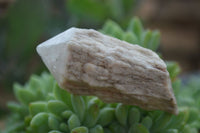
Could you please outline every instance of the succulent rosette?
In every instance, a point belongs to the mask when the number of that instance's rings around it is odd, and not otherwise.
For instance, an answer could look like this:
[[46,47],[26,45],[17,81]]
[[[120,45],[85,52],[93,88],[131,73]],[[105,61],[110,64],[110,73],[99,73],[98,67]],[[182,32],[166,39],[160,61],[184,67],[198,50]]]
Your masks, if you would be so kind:
[[[187,101],[188,96],[183,94],[187,93],[185,89],[182,93],[180,89],[180,80],[177,80],[177,74],[179,73],[179,69],[176,63],[171,62],[167,63],[175,95],[179,105],[179,115],[174,115],[161,111],[147,111],[131,105],[126,105],[119,103],[114,103],[110,104],[102,102],[101,100],[94,96],[80,96],[71,94],[59,87],[53,77],[47,73],[42,73],[41,76],[32,75],[29,81],[24,85],[14,84],[14,91],[18,102],[10,102],[8,106],[11,112],[7,122],[7,126],[4,133],[197,133],[200,126],[199,113],[199,108],[195,108],[195,100],[191,103]],[[107,21],[106,23],[100,31],[105,34],[121,39],[133,44],[138,44],[146,48],[156,51],[158,47],[160,38],[160,34],[158,31],[144,30],[140,21],[138,18],[133,18],[130,22],[126,31],[122,30],[121,27],[112,21]],[[182,94],[186,97],[183,98],[178,94]]]

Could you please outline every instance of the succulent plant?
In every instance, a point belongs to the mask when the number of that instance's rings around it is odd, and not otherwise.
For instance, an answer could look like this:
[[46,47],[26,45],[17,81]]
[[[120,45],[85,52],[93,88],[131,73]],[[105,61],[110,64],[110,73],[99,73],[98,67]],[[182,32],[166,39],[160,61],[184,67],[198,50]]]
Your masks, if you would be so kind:
[[146,111],[134,106],[124,105],[120,103],[116,103],[110,104],[104,103],[96,97],[92,96],[81,96],[73,95],[62,89],[58,86],[56,82],[51,75],[47,73],[44,73],[40,76],[33,75],[30,80],[26,85],[22,86],[18,84],[14,84],[14,91],[19,103],[9,103],[8,106],[12,113],[8,121],[8,126],[5,133],[16,133],[14,132],[23,133],[68,133],[68,132],[75,133],[144,133],[161,133],[175,133],[179,132],[188,133],[194,133],[196,130],[196,128],[187,123],[191,116],[190,117],[189,108],[179,107],[179,114],[177,116],[160,111]]
[[[11,114],[8,120],[7,127],[4,133],[197,133],[199,127],[193,124],[198,124],[199,110],[195,110],[187,107],[183,101],[179,106],[179,115],[174,115],[160,111],[147,111],[134,106],[117,103],[108,104],[93,96],[80,96],[71,94],[59,87],[53,77],[49,73],[44,73],[40,76],[32,75],[29,81],[23,86],[18,84],[14,84],[14,90],[18,103],[9,103],[8,106],[11,111]],[[159,32],[156,31],[144,30],[140,21],[135,17],[130,23],[127,31],[123,31],[116,23],[109,21],[106,23],[101,31],[104,33],[132,43],[137,43],[144,47],[154,50],[158,49],[159,39]],[[176,79],[179,69],[175,63],[169,63],[168,67],[173,83],[172,83],[176,97],[180,92],[180,81]],[[179,104],[179,97],[178,102]]]

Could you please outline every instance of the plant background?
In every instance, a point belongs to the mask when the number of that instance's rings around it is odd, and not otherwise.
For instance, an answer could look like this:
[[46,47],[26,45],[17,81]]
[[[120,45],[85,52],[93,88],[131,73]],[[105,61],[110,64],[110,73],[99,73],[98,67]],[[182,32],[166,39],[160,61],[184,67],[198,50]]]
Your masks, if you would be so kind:
[[12,83],[17,82],[23,83],[26,82],[32,73],[39,74],[46,69],[44,65],[34,49],[40,43],[73,26],[85,28],[89,28],[100,29],[106,20],[110,19],[115,21],[123,27],[127,27],[127,22],[135,15],[139,16],[142,20],[145,26],[152,29],[159,29],[161,32],[161,44],[159,50],[163,55],[164,59],[169,60],[174,60],[178,61],[182,69],[181,77],[183,81],[187,81],[188,75],[193,74],[197,75],[200,68],[200,24],[200,8],[200,3],[198,0],[184,1],[179,0],[164,2],[160,0],[93,0],[26,0],[1,0],[0,3],[0,118],[3,119],[7,111],[6,106],[5,107],[7,101],[13,99],[12,92]]

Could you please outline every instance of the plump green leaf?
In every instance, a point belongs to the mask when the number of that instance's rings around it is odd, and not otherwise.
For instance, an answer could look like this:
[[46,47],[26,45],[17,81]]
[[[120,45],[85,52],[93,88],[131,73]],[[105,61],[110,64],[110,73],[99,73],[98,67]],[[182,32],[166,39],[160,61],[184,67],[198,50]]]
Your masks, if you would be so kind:
[[28,109],[26,105],[21,105],[14,102],[9,102],[7,105],[10,110],[14,113],[18,112],[17,113],[22,117],[26,117],[24,116],[28,115]]
[[29,86],[29,90],[30,89],[34,91],[38,89],[40,89],[41,82],[40,81],[38,77],[39,76],[33,75],[30,77],[29,83],[28,81]]
[[87,112],[86,116],[84,120],[84,125],[88,126],[86,127],[91,127],[95,126],[97,121],[99,117],[100,108],[99,108],[98,104],[93,101],[89,101],[88,106],[86,112]]
[[41,133],[48,132],[49,131],[48,122],[48,117],[49,117],[48,113],[37,113],[39,114],[35,115],[31,121],[30,125],[32,129],[34,129],[37,133]]
[[114,120],[115,116],[115,110],[114,109],[109,107],[104,107],[106,108],[103,108],[100,112],[99,118],[97,123],[103,126],[105,126],[109,124]]
[[60,88],[57,83],[54,85],[54,87],[53,92],[56,99],[64,102],[69,108],[69,109],[73,109],[70,96],[70,93],[65,90]]
[[179,65],[175,62],[168,62],[170,61],[166,62],[167,66],[167,69],[170,75],[170,77],[173,81],[175,79],[180,72],[180,70]]
[[177,129],[170,129],[165,132],[167,133],[179,133]]
[[152,34],[151,41],[149,43],[149,47],[147,47],[152,49],[150,50],[156,51],[158,49],[160,41],[160,32],[158,31],[153,31]]
[[103,27],[102,33],[103,32],[105,34],[115,37],[119,39],[122,39],[123,37],[123,31],[120,26],[116,23],[110,20],[108,20]]
[[122,133],[127,133],[127,132],[126,128],[119,123],[117,122],[113,122],[109,125],[109,129],[113,132],[111,133],[119,133],[117,132]]
[[141,40],[142,40],[141,46],[145,47],[146,48],[152,48],[148,45],[150,45],[150,43],[152,36],[152,32],[150,30],[146,30],[148,31],[143,32]]
[[96,125],[95,127],[90,129],[89,132],[90,133],[104,133],[103,127],[100,125]]
[[73,113],[73,112],[69,110],[65,110],[67,111],[62,112],[61,116],[62,114],[62,118],[63,116],[65,119],[69,119],[69,118]]
[[71,133],[89,133],[89,132],[87,127],[81,126],[82,127],[77,127],[73,129],[72,129]]
[[49,132],[47,133],[64,133],[57,130],[52,130]]
[[137,38],[134,33],[130,32],[125,32],[123,35],[123,40],[125,40],[125,41],[130,43],[133,44],[138,44],[139,43]]
[[140,111],[136,108],[133,107],[129,109],[128,119],[129,125],[132,125],[138,123],[140,120]]
[[68,125],[70,130],[74,129],[75,128],[80,126],[81,124],[79,118],[74,114],[72,115],[71,116],[68,121]]
[[36,97],[34,93],[30,90],[22,88],[20,85],[16,84],[14,84],[14,91],[17,98],[17,100],[26,105],[27,105],[31,102],[35,101],[36,99]]
[[82,121],[83,121],[85,115],[86,107],[84,100],[81,96],[73,95],[71,95],[71,99],[74,112],[77,114],[81,122]]
[[57,100],[50,100],[49,102],[48,100],[47,106],[48,110],[52,113],[57,114],[55,115],[59,115],[63,112],[68,109],[67,105],[61,101]]
[[130,133],[151,133],[149,131],[144,125],[140,124],[136,123],[138,124],[134,124],[130,127],[129,132]]
[[141,40],[142,33],[143,31],[143,27],[141,21],[136,17],[132,19],[131,20],[128,27],[127,31],[129,31],[135,33],[135,35],[139,38],[137,39]]
[[119,103],[116,108],[115,111],[115,115],[118,121],[121,125],[126,126],[127,124],[128,111],[128,107],[127,106],[120,103]]
[[61,122],[63,123],[60,123],[59,129],[61,130],[59,131],[65,132],[69,132],[70,131],[69,126],[65,123]]
[[150,129],[153,123],[152,119],[148,116],[147,116],[143,118],[141,124],[143,125],[148,129]]
[[155,122],[153,126],[152,127],[152,131],[155,132],[156,132],[162,129],[162,130],[166,129],[166,128],[170,123],[173,115],[168,113],[162,113],[159,117]]
[[47,110],[47,103],[42,101],[37,101],[39,102],[34,102],[29,104],[29,110],[30,114],[34,116],[35,115],[38,113],[42,112],[46,112]]
[[51,130],[59,130],[59,126],[60,122],[59,121],[54,115],[50,115],[48,118],[48,125]]

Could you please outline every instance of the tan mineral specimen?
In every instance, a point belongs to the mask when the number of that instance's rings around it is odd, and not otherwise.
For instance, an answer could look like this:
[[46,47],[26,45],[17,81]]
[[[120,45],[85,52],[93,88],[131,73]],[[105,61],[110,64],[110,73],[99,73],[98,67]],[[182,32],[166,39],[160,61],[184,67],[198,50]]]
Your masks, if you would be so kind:
[[57,81],[60,87],[74,94],[83,95],[96,95],[105,102],[114,103],[119,102],[131,105],[136,105],[147,110],[161,110],[175,114],[178,113],[176,101],[172,89],[168,71],[166,69],[166,64],[161,60],[157,54],[152,51],[137,45],[131,44],[103,34],[91,29],[70,28],[66,31],[44,42],[37,47],[37,51],[46,65]]

